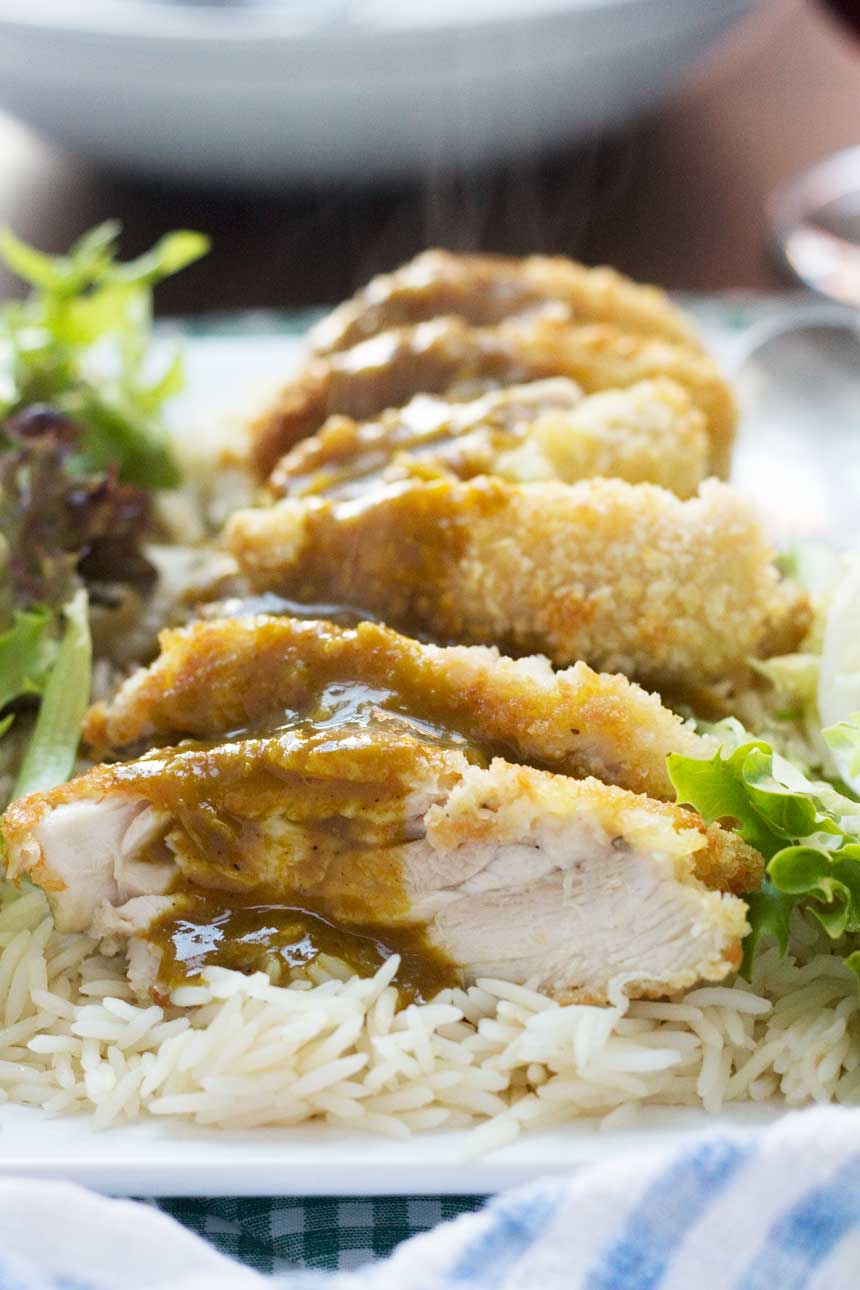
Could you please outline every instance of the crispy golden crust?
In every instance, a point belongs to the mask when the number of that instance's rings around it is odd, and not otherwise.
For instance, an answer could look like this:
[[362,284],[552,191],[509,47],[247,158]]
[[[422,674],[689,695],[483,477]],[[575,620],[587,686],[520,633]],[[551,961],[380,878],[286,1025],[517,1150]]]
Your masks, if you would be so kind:
[[521,449],[498,456],[485,472],[520,482],[552,478],[571,483],[597,476],[621,479],[631,483],[650,482],[665,487],[681,497],[693,496],[709,472],[710,447],[705,418],[684,388],[670,378],[654,378],[619,390],[610,389],[587,396],[568,416],[545,416],[532,425]]
[[475,325],[495,325],[509,316],[555,306],[574,322],[608,322],[631,331],[662,337],[696,347],[698,343],[690,323],[659,288],[639,284],[608,267],[590,268],[565,258],[534,255],[521,259],[491,255],[465,255],[431,248],[389,274],[378,276],[318,324],[312,334],[312,345],[319,354],[344,350],[390,327],[419,322],[442,315],[456,315]]
[[579,776],[587,774],[660,798],[673,795],[666,771],[666,755],[672,751],[703,757],[711,754],[711,742],[695,734],[653,696],[620,676],[600,676],[582,663],[555,674],[545,659],[510,660],[493,649],[426,646],[370,622],[345,630],[328,623],[259,616],[199,623],[162,634],[160,658],[125,682],[110,705],[95,705],[88,717],[84,734],[98,756],[146,741],[186,737],[211,738],[241,727],[254,727],[281,710],[301,707],[309,695],[334,680],[381,687],[403,697],[405,703],[440,724],[452,726],[477,742],[509,749],[511,756]]
[[453,317],[392,329],[343,352],[312,359],[251,429],[254,457],[261,475],[268,475],[285,452],[300,439],[317,431],[329,415],[339,414],[365,420],[388,408],[401,405],[417,392],[473,394],[483,389],[561,375],[574,379],[588,392],[627,387],[641,380],[667,376],[683,387],[704,416],[711,446],[710,467],[721,475],[727,470],[736,417],[733,396],[710,358],[687,346],[626,331],[610,323],[572,326],[554,319],[512,319],[496,328],[474,328]]
[[453,850],[465,842],[480,842],[491,836],[496,841],[512,840],[527,832],[522,823],[529,813],[544,820],[577,813],[590,818],[600,831],[646,853],[662,853],[674,859],[678,879],[692,878],[711,890],[742,896],[760,888],[764,866],[761,855],[738,835],[715,824],[706,827],[696,812],[674,804],[655,800],[588,777],[572,785],[567,777],[495,760],[487,773],[464,772],[468,791],[458,787],[457,798],[464,808],[459,814],[448,809],[443,824],[435,823],[442,808],[432,807],[428,819],[441,843]]
[[514,320],[499,328],[523,361],[537,364],[576,380],[586,392],[627,387],[636,382],[657,377],[668,377],[686,389],[693,403],[704,415],[711,446],[710,466],[713,473],[724,477],[728,472],[737,413],[733,393],[708,355],[657,337],[650,337],[628,332],[610,323],[571,327],[552,319],[544,319],[531,326]]
[[772,615],[759,652],[760,657],[764,658],[790,653],[797,649],[812,624],[813,612],[809,597],[804,588],[797,583],[787,582],[783,584],[783,594],[780,604]]
[[[705,830],[708,841],[707,846],[696,853],[694,869],[697,878],[709,887],[731,892],[741,896],[757,891],[763,878],[763,861],[761,856],[735,832],[730,832],[713,823]],[[699,816],[687,811],[700,823]]]
[[456,402],[421,394],[401,408],[389,409],[369,423],[338,415],[328,419],[318,433],[302,440],[277,464],[267,487],[276,496],[322,496],[344,498],[360,495],[375,484],[413,476],[421,478],[449,475],[466,480],[485,473],[516,481],[555,479],[568,483],[597,475],[659,484],[683,496],[693,495],[708,472],[709,444],[704,418],[685,389],[667,377],[641,381],[629,387],[583,396],[576,384],[562,377],[497,390],[470,401]]
[[485,478],[467,482],[402,482],[356,503],[286,500],[271,508],[236,513],[227,531],[230,547],[254,585],[305,600],[354,603],[395,626],[441,639],[480,643],[503,642],[510,653],[541,652],[559,666],[580,658],[602,671],[620,671],[661,687],[691,686],[727,675],[759,650],[775,622],[785,619],[787,593],[772,560],[772,551],[746,503],[726,486],[710,480],[697,497],[684,502],[659,487],[599,479],[568,485],[552,483],[515,485]]

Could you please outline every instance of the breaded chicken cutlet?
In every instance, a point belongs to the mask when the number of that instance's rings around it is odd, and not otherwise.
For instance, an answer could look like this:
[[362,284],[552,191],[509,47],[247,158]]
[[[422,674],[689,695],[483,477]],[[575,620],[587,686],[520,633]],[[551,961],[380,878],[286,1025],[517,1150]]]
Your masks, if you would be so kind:
[[459,254],[431,248],[390,273],[378,276],[319,323],[310,334],[314,351],[326,354],[346,349],[384,330],[445,315],[456,316],[478,326],[495,325],[512,316],[550,311],[574,323],[609,323],[627,330],[696,347],[698,343],[691,325],[660,288],[639,284],[608,267],[590,268],[560,256],[533,255],[521,259],[487,254]]
[[406,481],[388,485],[350,502],[288,498],[271,507],[236,512],[227,528],[228,543],[253,586],[304,601],[346,601],[405,630],[441,641],[500,644],[510,653],[543,653],[560,666],[579,659],[602,671],[619,671],[665,690],[694,686],[730,675],[779,631],[782,643],[802,636],[808,621],[802,596],[780,579],[771,550],[748,504],[725,485],[707,480],[697,497],[684,501],[657,486],[599,479],[569,485],[554,483],[515,484],[483,477],[473,480]]
[[617,1002],[625,996],[663,996],[703,980],[721,980],[738,967],[747,923],[743,895],[761,886],[762,858],[737,835],[669,802],[668,753],[707,758],[717,747],[628,677],[676,691],[724,678],[775,639],[789,645],[804,629],[802,600],[778,579],[769,548],[742,501],[705,475],[727,470],[735,417],[732,395],[666,296],[612,273],[538,256],[522,261],[431,252],[369,287],[317,327],[308,363],[253,430],[256,468],[280,503],[234,515],[226,536],[253,588],[373,613],[418,635],[462,644],[425,644],[372,621],[353,627],[264,615],[205,620],[162,635],[160,657],[88,714],[85,733],[94,755],[115,758],[60,787],[14,802],[2,819],[10,876],[26,874],[46,891],[59,929],[128,938],[131,983],[160,1000],[209,964],[290,973],[327,954],[366,975],[392,952],[402,956],[398,982],[415,1000],[486,974],[533,985],[562,1001]]
[[372,695],[379,711],[420,712],[422,720],[520,761],[578,776],[589,775],[658,798],[673,796],[665,764],[668,753],[707,758],[716,746],[662,706],[659,699],[623,677],[596,674],[584,662],[555,673],[545,658],[508,659],[493,648],[428,646],[373,622],[343,629],[328,622],[259,615],[205,621],[161,633],[159,659],[127,680],[109,704],[94,705],[83,730],[95,756],[120,755],[155,743],[215,739],[237,729],[256,729],[273,711],[299,711],[311,692],[324,690],[356,696],[356,685]]
[[707,745],[645,693],[619,678],[598,678],[582,666],[554,677],[545,662],[497,660],[491,651],[422,647],[371,625],[346,633],[324,625],[257,618],[205,624],[166,635],[161,659],[127,683],[114,703],[91,717],[90,732],[118,743],[143,734],[194,732],[195,740],[154,750],[136,760],[97,767],[64,786],[17,801],[2,819],[11,876],[26,873],[48,893],[58,928],[130,937],[130,977],[138,990],[163,993],[208,962],[248,968],[264,966],[268,952],[298,964],[319,952],[333,952],[361,971],[373,970],[380,947],[403,954],[401,984],[426,998],[442,985],[489,974],[534,985],[561,999],[600,1003],[627,995],[664,994],[702,980],[720,980],[738,966],[747,921],[742,895],[760,884],[761,858],[739,838],[681,808],[599,782],[517,764],[495,754],[500,742],[574,771],[592,765],[662,788],[667,749],[707,750]]
[[450,474],[465,480],[485,473],[516,481],[555,479],[567,482],[598,475],[659,484],[684,497],[692,495],[708,472],[709,444],[704,418],[684,388],[666,377],[639,382],[629,387],[585,396],[575,382],[559,377],[492,391],[476,399],[456,402],[428,395],[417,395],[401,408],[389,409],[368,423],[341,416],[330,417],[316,434],[302,440],[278,463],[267,484],[273,495],[354,497],[379,481]]
[[443,393],[450,399],[466,399],[492,389],[555,376],[569,377],[588,393],[629,386],[648,379],[668,377],[684,388],[704,417],[709,440],[709,468],[720,475],[727,471],[736,415],[733,397],[711,359],[700,351],[665,339],[626,331],[608,322],[573,327],[555,318],[508,319],[497,327],[476,328],[456,318],[444,318],[385,331],[347,350],[311,358],[251,428],[253,458],[262,477],[268,476],[278,461],[297,441],[318,431],[329,416],[339,414],[366,421],[388,408],[401,406],[417,393]]
[[[209,962],[258,969],[269,951],[277,954],[335,952],[360,971],[379,965],[367,959],[368,941],[404,955],[408,975],[400,981],[425,998],[442,986],[489,975],[534,986],[564,1001],[617,1002],[621,996],[661,996],[705,980],[720,980],[738,967],[747,924],[745,903],[735,895],[760,882],[761,860],[740,839],[682,809],[590,780],[579,781],[496,759],[487,767],[471,764],[463,753],[365,724],[353,734],[232,740],[213,749],[166,749],[131,763],[99,767],[56,789],[19,800],[3,816],[10,876],[25,874],[47,891],[58,930],[130,937],[129,976],[136,989],[159,996]],[[213,925],[222,935],[196,945],[188,959],[188,929]]]

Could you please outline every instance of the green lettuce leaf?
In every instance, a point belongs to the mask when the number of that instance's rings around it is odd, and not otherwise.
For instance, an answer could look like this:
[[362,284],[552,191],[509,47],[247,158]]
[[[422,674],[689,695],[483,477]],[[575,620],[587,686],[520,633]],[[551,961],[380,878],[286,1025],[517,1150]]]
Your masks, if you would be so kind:
[[840,769],[849,780],[860,776],[860,713],[853,713],[848,718],[829,727],[823,733],[825,741],[833,752]]
[[54,662],[46,681],[38,714],[15,784],[13,796],[20,797],[30,792],[45,790],[65,781],[72,772],[79,742],[81,725],[90,697],[92,651],[86,592],[80,589],[64,609],[65,629],[59,644]]
[[672,753],[668,759],[669,776],[676,791],[677,802],[695,807],[707,825],[717,821],[730,820],[744,839],[764,855],[771,854],[780,844],[779,836],[770,827],[752,801],[744,776],[744,769],[748,756],[756,750],[770,751],[765,743],[750,742],[742,746],[725,758],[720,749],[711,760],[699,760]]
[[[744,947],[744,971],[748,974],[760,941],[766,935],[774,937],[784,953],[787,944],[789,916],[797,904],[810,911],[833,940],[860,931],[860,803],[826,782],[810,779],[761,740],[751,740],[726,754],[721,750],[707,762],[672,754],[667,763],[678,802],[696,809],[707,824],[716,821],[733,828],[765,857],[766,876],[761,889],[748,897],[751,930]],[[825,732],[826,738],[846,740],[850,733],[840,729]],[[860,972],[860,953],[849,965]]]
[[746,896],[750,931],[744,941],[741,973],[749,980],[756,953],[764,937],[772,937],[777,943],[782,954],[787,951],[789,931],[789,920],[793,904],[791,898],[775,888],[766,878],[759,890]]
[[[55,644],[48,634],[52,619],[51,613],[42,607],[16,612],[11,626],[0,634],[0,712],[15,700],[23,696],[41,693],[55,655]],[[12,718],[7,716],[4,720],[7,730]]]

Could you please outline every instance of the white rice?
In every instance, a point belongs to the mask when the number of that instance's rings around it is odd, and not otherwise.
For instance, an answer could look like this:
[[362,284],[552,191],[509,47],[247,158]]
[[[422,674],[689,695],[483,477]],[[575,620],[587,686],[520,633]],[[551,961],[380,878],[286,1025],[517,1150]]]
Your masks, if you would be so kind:
[[0,888],[0,1099],[40,1106],[53,1113],[91,1112],[98,1127],[143,1114],[234,1128],[292,1124],[316,1118],[344,1127],[401,1137],[436,1128],[475,1128],[470,1147],[476,1152],[502,1146],[525,1129],[547,1128],[581,1116],[603,1117],[606,1125],[619,1125],[643,1104],[692,1104],[716,1111],[727,1102],[781,1097],[788,1103],[860,1100],[860,1004],[856,979],[810,923],[797,920],[789,957],[770,947],[759,957],[753,981],[701,987],[671,1001],[639,1001],[621,1009],[559,1004],[529,989],[488,979],[467,990],[446,990],[430,1004],[399,1009],[391,980],[398,962],[390,958],[371,980],[350,977],[339,964],[320,964],[313,979],[276,987],[266,975],[210,969],[203,982],[176,990],[169,1008],[142,1004],[129,990],[123,956],[106,956],[89,937],[56,933],[42,892]]

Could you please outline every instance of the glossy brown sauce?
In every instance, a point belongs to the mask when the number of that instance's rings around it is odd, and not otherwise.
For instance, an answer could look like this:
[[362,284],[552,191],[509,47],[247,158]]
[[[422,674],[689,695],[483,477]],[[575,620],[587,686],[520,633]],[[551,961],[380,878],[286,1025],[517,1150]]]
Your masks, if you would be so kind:
[[372,976],[392,954],[401,956],[395,981],[402,1003],[429,1001],[442,989],[460,983],[456,966],[429,941],[422,925],[389,926],[369,924],[337,925],[311,909],[266,899],[266,892],[230,898],[229,903],[199,890],[184,888],[181,893],[181,908],[154,923],[148,936],[161,951],[159,983],[165,991],[195,979],[208,966],[217,965],[244,972],[269,971],[277,981],[299,977],[322,955],[337,958],[360,976]]
[[340,959],[360,975],[372,974],[392,953],[402,956],[396,982],[405,1000],[425,999],[458,980],[457,967],[429,942],[424,927],[410,921],[408,896],[403,881],[403,848],[420,834],[420,821],[410,816],[410,790],[455,751],[482,762],[485,754],[459,733],[422,716],[386,711],[392,691],[350,681],[328,683],[303,711],[283,711],[276,728],[235,731],[214,743],[190,741],[151,753],[135,762],[104,768],[113,781],[167,813],[165,831],[137,858],[159,862],[172,858],[179,868],[170,892],[177,897],[174,909],[152,926],[147,937],[161,952],[158,987],[169,990],[212,964],[248,971],[275,966],[278,975],[299,972],[322,953]]
[[[524,752],[515,735],[518,712],[510,710],[501,725],[511,727],[511,738],[493,736],[495,705],[487,705],[481,688],[462,694],[452,687],[415,641],[366,620],[353,632],[316,620],[307,623],[291,613],[286,620],[275,615],[288,602],[269,594],[260,598],[260,607],[270,616],[237,626],[233,642],[233,623],[217,623],[200,633],[191,655],[175,678],[168,675],[154,696],[148,697],[153,723],[165,745],[198,731],[207,739],[237,738],[297,727],[306,713],[311,725],[327,718],[343,719],[347,713],[340,705],[345,692],[357,720],[380,722],[395,716],[429,742],[459,748],[487,763],[495,755],[518,763]],[[126,742],[125,749],[138,757],[146,748]],[[243,600],[230,608],[252,610],[256,602]],[[523,702],[522,722],[534,719],[528,703]],[[546,768],[558,768],[558,762],[549,760]],[[197,676],[206,677],[205,686],[198,683]]]
[[462,485],[450,478],[421,481],[411,478],[371,488],[356,498],[347,501],[309,500],[302,547],[296,560],[273,573],[268,568],[257,574],[252,566],[246,570],[252,582],[258,577],[263,590],[275,581],[277,591],[305,603],[360,601],[361,607],[393,627],[417,639],[429,635],[438,642],[465,640],[469,635],[461,591],[457,584],[457,568],[468,547],[475,523],[508,507],[511,487],[499,479],[483,476]]
[[363,423],[340,417],[332,418],[317,434],[299,443],[277,466],[269,483],[276,494],[298,497],[319,496],[343,500],[361,496],[370,487],[387,479],[408,477],[431,478],[452,475],[464,480],[492,471],[493,461],[503,452],[521,442],[541,408],[526,407],[508,422],[503,408],[489,406],[482,412],[428,396],[419,396],[404,408],[385,413],[377,422]]

